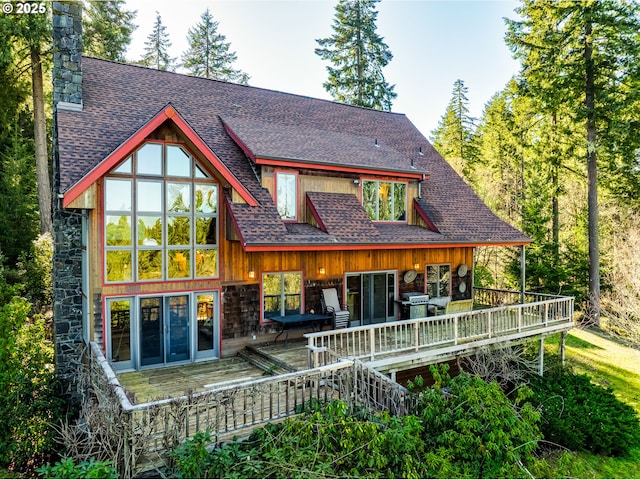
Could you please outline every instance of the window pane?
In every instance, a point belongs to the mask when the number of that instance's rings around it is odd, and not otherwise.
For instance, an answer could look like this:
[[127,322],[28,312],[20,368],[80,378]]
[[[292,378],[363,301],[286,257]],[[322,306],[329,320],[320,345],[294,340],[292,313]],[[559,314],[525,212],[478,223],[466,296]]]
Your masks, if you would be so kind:
[[263,277],[264,312],[264,317],[267,318],[280,315],[281,307],[281,301],[282,293],[281,289],[282,281],[282,276],[279,274],[264,274]]
[[284,281],[284,290],[285,296],[284,300],[285,304],[285,315],[301,313],[301,274],[297,273],[283,273]]
[[105,209],[108,211],[131,211],[132,207],[132,189],[130,180],[123,180],[107,179],[105,182]]
[[191,185],[186,183],[171,183],[167,182],[167,212],[173,212],[188,213],[191,209]]
[[167,175],[172,176],[191,177],[191,158],[181,147],[173,145],[167,145]]
[[278,173],[276,177],[277,192],[276,197],[278,211],[283,219],[296,219],[296,174]]
[[162,182],[137,181],[137,210],[140,212],[162,212]]
[[450,265],[440,265],[439,292],[439,296],[450,296]]
[[383,221],[387,221],[391,220],[391,192],[392,184],[389,182],[379,182],[378,187],[378,220]]
[[217,276],[217,249],[196,249],[196,277],[200,278],[207,277],[213,277]]
[[109,315],[109,319],[111,330],[111,361],[116,362],[131,361],[131,342],[130,319],[130,314],[131,304],[130,300],[122,300],[120,301],[113,301],[109,303],[110,308]]
[[123,251],[106,251],[106,278],[108,282],[128,281],[132,281],[132,256],[131,251],[127,250]]
[[400,221],[406,220],[406,184],[402,183],[393,183],[393,220]]
[[138,245],[145,246],[158,246],[162,244],[162,218],[158,216],[142,216],[138,218],[137,225]]
[[132,173],[132,157],[130,156],[112,171],[115,173],[128,174]]
[[195,166],[195,173],[194,177],[197,178],[209,178],[209,176],[197,163]]
[[148,143],[137,151],[137,168],[136,170],[138,174],[157,175],[162,175],[162,144]]
[[169,278],[185,278],[190,277],[191,272],[190,263],[190,250],[171,250],[168,252],[169,262]]
[[377,182],[373,181],[363,181],[362,185],[363,199],[363,206],[366,211],[372,220],[377,220]]
[[151,280],[162,279],[162,251],[158,250],[138,250],[138,280]]
[[213,350],[214,328],[214,298],[212,294],[197,295],[197,310],[198,332],[198,351]]
[[132,237],[131,216],[127,215],[121,215],[117,216],[113,215],[107,215],[105,218],[105,246],[128,246],[132,245]]
[[179,217],[171,216],[167,218],[167,223],[168,245],[190,245],[191,232],[190,229],[191,222],[189,217]]
[[196,212],[203,213],[216,213],[218,200],[217,199],[217,185],[196,184],[195,200],[196,204]]
[[199,217],[196,220],[196,244],[201,245],[213,245],[217,244],[217,218]]
[[438,270],[438,266],[433,266],[429,265],[431,266],[427,266],[426,275],[426,283],[427,289],[426,293],[431,297],[434,298],[439,296],[438,285],[438,279],[439,275]]

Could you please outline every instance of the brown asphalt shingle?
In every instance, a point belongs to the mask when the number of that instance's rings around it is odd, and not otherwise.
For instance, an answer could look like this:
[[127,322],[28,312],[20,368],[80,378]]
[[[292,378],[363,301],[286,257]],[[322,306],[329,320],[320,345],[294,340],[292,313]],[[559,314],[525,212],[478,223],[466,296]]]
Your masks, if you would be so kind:
[[[423,244],[470,243],[528,243],[527,237],[495,216],[435,150],[405,115],[349,106],[333,102],[84,57],[83,62],[83,112],[59,110],[57,116],[60,166],[57,172],[60,193],[66,192],[137,131],[170,104],[261,205],[230,204],[229,208],[243,240],[248,245],[362,244],[413,243]],[[250,160],[225,130],[223,122],[244,142],[253,155],[342,166],[402,172],[425,173],[430,177],[422,185],[422,198],[416,201],[437,228],[439,233],[415,226],[366,222],[362,219],[363,209],[355,195],[340,204],[335,194],[310,193],[310,200],[317,208],[327,232],[311,226],[295,226],[281,221],[269,192],[262,188]]]

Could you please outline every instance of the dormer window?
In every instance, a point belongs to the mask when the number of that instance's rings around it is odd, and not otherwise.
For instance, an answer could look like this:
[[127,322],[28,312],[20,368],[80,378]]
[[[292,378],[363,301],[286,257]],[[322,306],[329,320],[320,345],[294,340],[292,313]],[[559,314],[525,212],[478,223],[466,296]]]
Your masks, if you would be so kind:
[[282,219],[292,221],[297,219],[297,174],[293,172],[278,171],[275,175],[276,197],[276,205]]
[[406,221],[407,203],[407,184],[402,182],[396,182],[377,180],[364,180],[362,183],[362,190],[363,206],[373,221],[385,222],[402,222]]

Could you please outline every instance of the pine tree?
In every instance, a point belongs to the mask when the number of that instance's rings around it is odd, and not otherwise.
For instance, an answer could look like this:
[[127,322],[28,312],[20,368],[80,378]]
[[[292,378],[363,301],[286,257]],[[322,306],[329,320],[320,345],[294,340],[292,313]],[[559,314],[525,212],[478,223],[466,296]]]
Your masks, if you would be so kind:
[[315,49],[315,53],[332,64],[326,68],[330,78],[322,85],[332,96],[334,100],[354,105],[383,110],[391,110],[392,101],[397,97],[393,86],[386,81],[382,70],[393,58],[390,49],[376,31],[377,12],[374,5],[381,0],[338,0],[333,26],[334,34],[327,38],[316,40],[320,47]]
[[454,82],[451,100],[438,126],[432,133],[433,144],[436,149],[456,170],[459,174],[468,179],[471,174],[471,166],[477,157],[477,148],[475,140],[475,119],[470,116],[468,107],[469,101],[466,95],[468,90],[463,81],[459,79]]
[[201,16],[200,22],[188,31],[187,38],[189,47],[182,57],[183,65],[190,74],[197,76],[225,81],[247,84],[249,79],[249,75],[233,68],[233,63],[238,59],[235,52],[230,51],[230,43],[226,41],[226,37],[218,32],[218,22],[214,20],[208,8]]
[[[585,161],[588,187],[589,293],[588,319],[599,325],[600,273],[599,238],[598,187],[599,180],[598,169],[607,157],[611,158],[611,144],[636,122],[629,114],[629,110],[637,110],[637,86],[640,73],[640,7],[636,1],[594,0],[523,0],[517,11],[522,21],[508,21],[507,41],[522,64],[522,74],[532,92],[551,113],[560,104],[570,109],[576,121],[583,125],[584,139],[583,157]],[[635,159],[622,159],[618,161],[635,163]]]
[[124,0],[88,0],[88,7],[85,11],[85,17],[83,35],[83,49],[86,54],[114,61],[125,61],[125,53],[131,41],[132,33],[137,27],[133,22],[137,11],[129,11],[124,8],[125,4]]
[[159,70],[166,70],[173,71],[176,58],[169,57],[168,50],[171,46],[166,28],[162,23],[161,15],[156,11],[156,20],[154,23],[153,31],[147,37],[145,44],[145,48],[144,55],[140,62],[143,65],[155,68]]

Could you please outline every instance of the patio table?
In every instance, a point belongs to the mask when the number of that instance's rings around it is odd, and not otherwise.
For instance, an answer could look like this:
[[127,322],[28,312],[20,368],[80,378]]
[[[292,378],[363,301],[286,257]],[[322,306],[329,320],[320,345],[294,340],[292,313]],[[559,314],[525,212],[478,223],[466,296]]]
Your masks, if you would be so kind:
[[314,331],[321,331],[324,323],[328,320],[333,319],[330,315],[314,313],[306,313],[302,314],[296,314],[283,316],[271,317],[269,319],[279,324],[280,331],[274,339],[274,343],[282,333],[286,332],[285,339],[285,345],[288,340],[289,329],[308,328],[310,325]]

